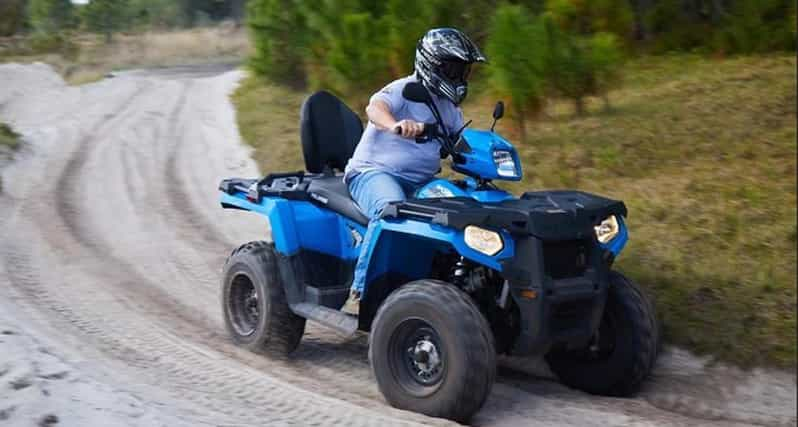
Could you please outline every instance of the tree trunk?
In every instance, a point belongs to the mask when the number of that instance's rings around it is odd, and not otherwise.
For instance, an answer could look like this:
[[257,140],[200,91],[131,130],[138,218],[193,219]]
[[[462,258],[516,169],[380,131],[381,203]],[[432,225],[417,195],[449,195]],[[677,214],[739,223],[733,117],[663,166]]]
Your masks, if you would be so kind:
[[632,8],[634,19],[634,27],[635,39],[641,41],[647,40],[650,36],[647,28],[645,22],[647,14],[651,11],[653,4],[653,0],[629,0]]
[[583,116],[585,113],[585,105],[584,98],[580,96],[581,97],[578,97],[574,98],[575,111],[577,116]]
[[524,109],[516,104],[515,109],[515,113],[516,121],[519,131],[519,136],[521,143],[524,143],[526,139],[526,115]]

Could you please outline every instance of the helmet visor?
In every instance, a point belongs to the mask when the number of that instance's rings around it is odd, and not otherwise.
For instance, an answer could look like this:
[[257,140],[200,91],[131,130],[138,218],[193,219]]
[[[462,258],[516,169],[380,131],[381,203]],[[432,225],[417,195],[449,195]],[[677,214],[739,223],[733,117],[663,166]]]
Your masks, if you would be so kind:
[[471,65],[472,64],[460,61],[445,61],[441,64],[440,69],[441,73],[449,79],[456,82],[465,82],[469,78],[471,70]]

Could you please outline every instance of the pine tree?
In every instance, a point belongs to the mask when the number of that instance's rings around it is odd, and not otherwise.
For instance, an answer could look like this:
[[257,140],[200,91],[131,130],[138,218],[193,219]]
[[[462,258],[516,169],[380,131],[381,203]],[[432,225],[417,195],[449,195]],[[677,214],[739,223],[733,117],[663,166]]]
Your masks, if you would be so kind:
[[28,4],[28,11],[29,21],[33,29],[41,33],[50,34],[56,33],[74,24],[73,10],[74,10],[71,0],[30,0]]
[[93,0],[84,7],[82,16],[84,24],[87,29],[104,35],[106,42],[110,42],[114,33],[124,29],[127,23],[129,8],[129,4],[128,0]]

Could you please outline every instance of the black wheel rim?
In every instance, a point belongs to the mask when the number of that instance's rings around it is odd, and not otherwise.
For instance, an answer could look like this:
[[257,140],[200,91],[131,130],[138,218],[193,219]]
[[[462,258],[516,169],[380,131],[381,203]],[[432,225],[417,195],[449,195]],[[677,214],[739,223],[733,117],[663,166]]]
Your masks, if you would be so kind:
[[243,274],[236,275],[231,284],[228,298],[229,320],[238,335],[243,336],[248,336],[253,334],[257,327],[260,317],[260,306],[257,292],[254,285],[249,277]]
[[388,357],[391,370],[395,380],[407,393],[419,397],[427,396],[435,392],[441,385],[446,375],[446,352],[439,334],[431,325],[422,319],[413,318],[402,321],[394,331],[391,336],[388,349]]

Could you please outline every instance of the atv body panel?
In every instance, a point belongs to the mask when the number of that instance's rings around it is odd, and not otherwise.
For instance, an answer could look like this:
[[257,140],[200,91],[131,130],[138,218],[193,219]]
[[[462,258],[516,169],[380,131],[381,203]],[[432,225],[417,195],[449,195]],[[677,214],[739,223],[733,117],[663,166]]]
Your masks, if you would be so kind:
[[[469,176],[487,180],[497,180],[520,181],[523,176],[519,157],[516,150],[512,144],[493,131],[472,129],[466,129],[462,132],[461,141],[457,144],[464,144],[458,152],[458,161],[453,162],[452,169]],[[496,152],[505,152],[512,157],[515,171],[511,174],[500,174],[494,162]]]
[[419,199],[465,197],[469,197],[481,202],[498,202],[515,197],[511,193],[498,189],[479,189],[476,182],[469,177],[464,180],[455,182],[443,179],[435,179],[426,184],[416,192],[415,198]]
[[[402,95],[420,109],[426,103],[437,123],[427,123],[415,143],[440,142],[441,158],[452,157],[452,169],[467,176],[460,180],[433,179],[407,200],[386,205],[378,218],[368,219],[352,199],[341,174],[363,131],[359,117],[335,97],[323,91],[310,96],[303,105],[300,124],[306,171],[272,174],[260,179],[225,179],[220,184],[222,207],[260,213],[268,219],[273,242],[247,243],[228,258],[223,288],[226,325],[255,325],[257,344],[277,338],[274,350],[289,352],[299,344],[305,319],[311,319],[349,337],[359,330],[370,332],[369,358],[381,391],[393,406],[465,422],[484,402],[495,376],[495,352],[522,356],[545,355],[563,381],[583,390],[610,395],[629,395],[649,373],[655,357],[659,334],[653,308],[635,284],[610,268],[628,241],[625,203],[580,191],[536,191],[516,197],[492,184],[492,180],[519,181],[522,177],[520,158],[511,144],[493,131],[468,129],[452,133],[444,129],[427,89],[419,83],[407,83]],[[367,278],[355,317],[340,310],[349,296],[355,266],[362,255]],[[503,115],[503,104],[496,104],[494,120]],[[585,375],[595,371],[597,357],[602,357],[598,376]],[[464,398],[475,395],[483,396],[463,406]],[[446,360],[458,360],[447,375]],[[616,318],[625,326],[624,332],[613,326]],[[248,274],[261,268],[269,274]]]
[[[519,334],[510,351],[515,355],[542,354],[555,342],[579,347],[589,340],[600,320],[605,300],[609,265],[625,244],[628,234],[622,221],[620,235],[606,246],[597,242],[593,229],[597,222],[610,215],[626,216],[624,203],[582,192],[570,191],[530,192],[517,199],[497,190],[474,191],[466,185],[437,179],[417,192],[421,197],[430,186],[447,186],[451,191],[458,190],[463,197],[417,198],[388,206],[374,225],[366,258],[368,265],[359,329],[368,330],[382,298],[403,283],[431,276],[436,255],[453,254],[502,274],[520,314]],[[340,176],[313,175],[298,172],[268,176],[261,180],[229,179],[221,183],[223,207],[257,212],[268,218],[275,247],[281,256],[282,273],[291,276],[285,283],[296,283],[295,287],[286,291],[289,304],[316,304],[336,311],[345,301],[367,226],[360,218],[329,209],[331,194],[323,196],[314,191],[314,180],[341,180]],[[472,249],[465,242],[463,229],[471,224],[499,232],[504,246],[496,255],[489,256]],[[482,202],[475,195],[489,194],[498,202]]]

